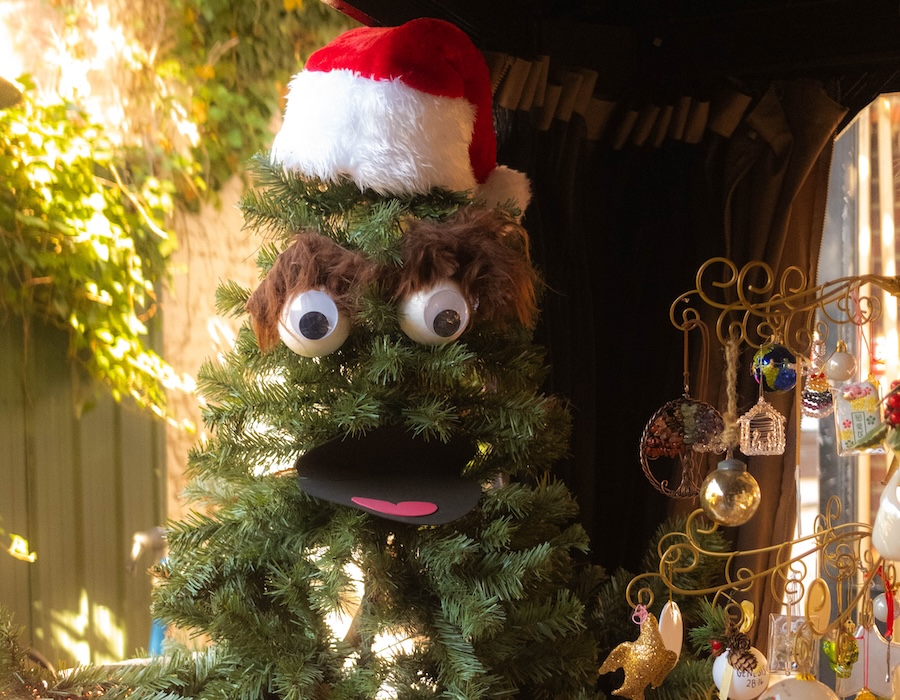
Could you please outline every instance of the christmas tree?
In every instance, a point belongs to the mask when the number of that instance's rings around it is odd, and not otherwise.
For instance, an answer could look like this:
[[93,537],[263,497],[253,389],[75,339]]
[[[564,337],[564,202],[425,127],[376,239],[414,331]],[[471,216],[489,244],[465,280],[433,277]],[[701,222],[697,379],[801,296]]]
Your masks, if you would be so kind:
[[[200,378],[209,438],[190,454],[188,495],[198,504],[192,515],[167,525],[169,556],[157,569],[154,617],[211,641],[201,653],[169,647],[164,658],[131,669],[84,669],[51,685],[54,697],[303,699],[552,698],[571,700],[606,697],[597,670],[613,646],[637,636],[623,592],[632,575],[621,570],[609,578],[585,557],[589,547],[573,495],[552,471],[568,450],[569,420],[564,403],[542,391],[547,372],[542,350],[532,342],[541,291],[521,217],[529,197],[524,176],[496,165],[490,84],[484,60],[460,29],[428,18],[394,28],[352,30],[314,55],[292,84],[285,121],[270,153],[255,160],[256,187],[242,201],[247,225],[262,235],[259,287],[252,290],[225,282],[218,291],[219,310],[245,320],[230,354],[204,365]],[[23,654],[4,620],[0,694],[41,693],[38,676],[23,671]],[[659,697],[687,698],[710,687],[709,663],[682,663]],[[691,574],[704,584],[717,573],[701,565]],[[621,676],[610,675],[605,685],[621,686]],[[632,657],[625,674],[644,662]]]
[[153,607],[156,617],[209,635],[217,650],[216,679],[230,698],[494,698],[501,697],[576,698],[594,692],[597,650],[584,613],[596,573],[577,562],[588,546],[573,497],[551,472],[567,448],[568,417],[561,403],[540,391],[545,375],[543,352],[531,342],[539,284],[528,257],[528,236],[518,221],[526,182],[517,173],[496,167],[489,80],[480,55],[461,31],[446,23],[423,19],[394,29],[355,29],[313,56],[292,85],[286,117],[270,157],[257,160],[257,189],[243,201],[247,225],[269,236],[259,258],[262,281],[255,291],[224,284],[218,293],[221,312],[251,315],[224,364],[208,363],[199,376],[211,438],[190,457],[191,492],[207,509],[169,528],[169,552]]

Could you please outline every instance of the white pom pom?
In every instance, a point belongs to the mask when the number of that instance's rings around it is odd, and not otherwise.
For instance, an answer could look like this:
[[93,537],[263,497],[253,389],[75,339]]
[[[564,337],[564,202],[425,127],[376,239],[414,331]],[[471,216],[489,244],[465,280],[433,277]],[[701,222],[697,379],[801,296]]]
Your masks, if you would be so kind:
[[511,203],[523,213],[529,204],[531,197],[530,181],[524,173],[502,166],[498,166],[490,174],[485,182],[478,186],[474,194],[474,199],[490,206],[505,206]]

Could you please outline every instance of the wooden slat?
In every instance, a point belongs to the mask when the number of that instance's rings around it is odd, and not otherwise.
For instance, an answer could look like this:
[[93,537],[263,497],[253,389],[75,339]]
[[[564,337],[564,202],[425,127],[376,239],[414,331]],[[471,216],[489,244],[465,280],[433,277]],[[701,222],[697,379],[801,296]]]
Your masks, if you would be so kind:
[[83,577],[81,508],[79,482],[80,476],[73,458],[73,396],[65,338],[53,329],[32,323],[27,341],[25,416],[26,420],[25,445],[28,480],[28,506],[33,529],[32,538],[38,557],[34,565],[36,575],[32,577],[32,619],[34,643],[51,661],[64,668],[88,659],[85,637],[87,614]]
[[148,646],[150,630],[150,580],[145,571],[151,560],[144,558],[133,575],[127,571],[133,533],[164,523],[165,426],[129,405],[116,403],[102,387],[96,391],[97,401],[82,413],[76,405],[85,381],[69,360],[65,335],[57,329],[35,325],[25,343],[20,321],[12,319],[0,324],[0,480],[0,516],[3,528],[27,538],[38,559],[33,563],[18,561],[0,550],[0,603],[11,610],[18,625],[25,627],[25,639],[61,668],[80,662],[119,661]]
[[[11,543],[8,533],[14,533],[29,540],[29,546],[33,547],[27,507],[27,473],[25,467],[25,422],[22,374],[23,370],[23,347],[21,330],[14,319],[0,326],[0,433],[0,489],[0,525],[7,533],[0,544],[5,550]],[[30,599],[30,576],[33,565],[0,552],[0,603],[13,613],[15,624],[24,628],[29,636],[32,625]]]

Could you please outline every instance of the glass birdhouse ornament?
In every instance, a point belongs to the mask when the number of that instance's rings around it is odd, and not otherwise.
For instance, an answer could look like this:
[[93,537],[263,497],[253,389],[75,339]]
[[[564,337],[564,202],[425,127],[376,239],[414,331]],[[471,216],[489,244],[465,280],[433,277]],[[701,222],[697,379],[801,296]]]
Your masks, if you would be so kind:
[[[640,454],[643,471],[650,482],[658,491],[672,498],[691,498],[698,494],[705,454],[720,450],[720,437],[724,430],[724,422],[720,413],[708,403],[693,399],[686,394],[681,398],[667,403],[650,418],[644,429],[640,445]],[[654,471],[661,471],[667,466],[674,478],[679,478],[677,485],[671,486],[669,478],[659,479]]]
[[786,418],[761,396],[756,405],[738,419],[740,431],[740,450],[745,455],[783,455],[786,445],[785,426]]
[[834,391],[835,408],[834,412],[837,437],[837,453],[842,456],[861,454],[884,454],[884,447],[879,443],[870,447],[859,447],[858,445],[867,435],[882,423],[879,390],[877,385],[872,379],[843,385]]
[[751,368],[751,374],[764,391],[780,393],[789,391],[795,387],[797,378],[796,373],[796,358],[786,346],[778,343],[773,343],[762,346],[754,355]]

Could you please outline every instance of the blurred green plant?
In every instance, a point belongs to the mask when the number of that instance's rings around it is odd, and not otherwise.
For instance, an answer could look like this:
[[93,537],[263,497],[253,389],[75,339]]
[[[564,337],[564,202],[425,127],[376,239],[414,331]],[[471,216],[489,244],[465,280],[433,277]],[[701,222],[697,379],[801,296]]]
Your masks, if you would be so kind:
[[46,321],[68,332],[71,356],[110,388],[115,397],[131,396],[138,404],[175,423],[167,408],[166,389],[193,389],[152,347],[150,325],[158,312],[156,292],[165,281],[176,240],[164,229],[176,208],[195,209],[235,175],[243,176],[245,162],[270,145],[287,83],[311,52],[356,23],[323,3],[298,0],[259,0],[251,4],[229,0],[137,0],[125,5],[107,4],[119,13],[98,12],[98,0],[64,0],[56,5],[64,26],[58,37],[61,75],[71,66],[88,65],[119,94],[119,117],[88,110],[81,98],[92,93],[71,94],[48,103],[35,97],[36,86],[24,78],[17,87],[5,81],[2,104],[19,102],[0,110],[0,310],[21,318],[27,331],[32,318]]
[[26,81],[21,102],[0,112],[0,259],[0,310],[22,319],[26,329],[33,318],[41,319],[67,331],[71,356],[86,367],[90,374],[107,384],[117,399],[127,395],[160,416],[167,416],[165,389],[177,386],[181,380],[148,343],[149,324],[156,312],[156,289],[166,274],[166,262],[175,242],[161,225],[173,205],[172,184],[150,176],[137,182],[121,165],[120,155],[104,135],[104,131],[69,103],[37,104]]
[[158,72],[170,78],[179,77],[191,90],[190,116],[198,128],[199,140],[194,152],[208,190],[215,193],[232,175],[243,173],[244,166],[254,154],[269,147],[273,134],[273,121],[281,114],[286,86],[291,76],[301,68],[309,54],[357,23],[322,2],[297,0],[260,0],[250,3],[231,0],[171,0],[172,15],[169,20],[173,33],[170,50],[158,66]]

